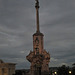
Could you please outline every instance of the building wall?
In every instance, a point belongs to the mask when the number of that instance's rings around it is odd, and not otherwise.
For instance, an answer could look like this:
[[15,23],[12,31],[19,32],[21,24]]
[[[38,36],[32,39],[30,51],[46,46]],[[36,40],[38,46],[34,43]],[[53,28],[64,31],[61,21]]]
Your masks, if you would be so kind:
[[0,63],[0,75],[11,75],[15,74],[15,64],[11,63]]

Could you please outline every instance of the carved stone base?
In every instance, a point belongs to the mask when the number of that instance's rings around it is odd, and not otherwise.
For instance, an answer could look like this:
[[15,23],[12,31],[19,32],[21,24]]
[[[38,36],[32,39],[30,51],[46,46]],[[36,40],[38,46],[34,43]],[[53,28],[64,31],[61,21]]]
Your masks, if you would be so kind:
[[27,59],[31,64],[30,71],[30,75],[49,75],[49,64],[48,66],[50,59],[50,54],[48,53],[44,50],[43,50],[42,54],[35,55],[35,52],[34,51],[29,53],[30,54],[26,57]]

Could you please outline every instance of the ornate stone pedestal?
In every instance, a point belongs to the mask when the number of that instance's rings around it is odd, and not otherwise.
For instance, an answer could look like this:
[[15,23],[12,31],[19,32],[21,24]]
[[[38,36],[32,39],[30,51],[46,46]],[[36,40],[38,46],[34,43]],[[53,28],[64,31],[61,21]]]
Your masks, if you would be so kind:
[[42,54],[35,55],[35,52],[34,51],[29,53],[30,54],[26,57],[29,62],[31,63],[30,72],[31,75],[42,75],[46,73],[47,74],[48,73],[49,75],[49,65],[48,65],[50,60],[50,56],[49,53],[48,53],[44,50],[42,53]]

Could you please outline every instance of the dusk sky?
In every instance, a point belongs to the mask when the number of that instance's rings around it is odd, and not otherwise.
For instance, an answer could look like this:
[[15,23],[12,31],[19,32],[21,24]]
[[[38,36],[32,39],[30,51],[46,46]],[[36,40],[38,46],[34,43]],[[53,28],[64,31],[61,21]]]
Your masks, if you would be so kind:
[[[31,49],[33,52],[33,39],[32,35],[36,32],[36,17],[35,4],[35,0],[0,0],[0,60],[1,58],[4,62],[17,63],[16,68],[19,69],[25,69],[30,68],[30,64],[26,59],[26,57],[29,53]],[[72,66],[73,63],[75,63],[75,0],[39,0],[40,7],[39,11],[40,19],[40,30],[44,35],[44,49],[46,49],[46,51],[50,53],[50,61],[49,66],[52,67],[57,67],[62,65],[71,66]]]

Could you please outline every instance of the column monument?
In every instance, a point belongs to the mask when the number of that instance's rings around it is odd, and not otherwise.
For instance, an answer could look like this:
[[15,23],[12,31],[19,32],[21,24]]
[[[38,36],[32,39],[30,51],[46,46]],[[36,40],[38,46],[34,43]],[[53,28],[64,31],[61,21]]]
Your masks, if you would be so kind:
[[30,69],[30,73],[29,71],[30,75],[49,75],[49,65],[50,59],[50,55],[45,49],[44,51],[43,40],[43,35],[44,37],[43,33],[40,32],[39,23],[39,2],[40,1],[36,0],[35,6],[36,10],[36,30],[37,28],[36,33],[33,34],[33,51],[30,51],[29,55],[25,57],[27,58],[27,59],[31,64]]

